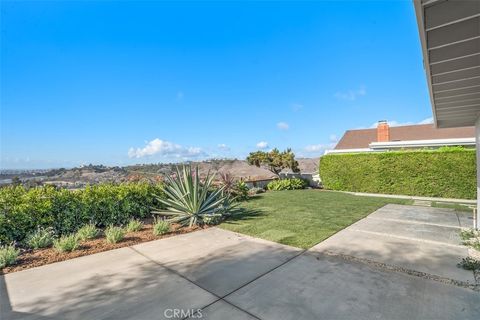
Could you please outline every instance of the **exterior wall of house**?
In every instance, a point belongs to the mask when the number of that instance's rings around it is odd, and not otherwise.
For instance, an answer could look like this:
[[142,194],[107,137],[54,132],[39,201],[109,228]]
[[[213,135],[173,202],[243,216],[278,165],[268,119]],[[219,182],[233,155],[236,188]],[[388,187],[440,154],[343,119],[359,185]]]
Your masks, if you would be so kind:
[[250,188],[256,187],[265,189],[268,183],[276,179],[272,178],[271,179],[255,180],[249,180],[245,181],[245,182],[249,189]]
[[475,227],[480,229],[480,117],[478,117],[475,124],[476,132],[476,147],[477,165],[477,204],[476,219],[476,223]]

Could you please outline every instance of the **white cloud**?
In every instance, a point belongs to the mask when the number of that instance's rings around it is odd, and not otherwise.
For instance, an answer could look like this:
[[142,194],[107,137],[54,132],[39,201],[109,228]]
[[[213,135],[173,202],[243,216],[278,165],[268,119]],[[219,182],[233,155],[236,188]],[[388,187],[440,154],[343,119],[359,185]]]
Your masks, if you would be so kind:
[[189,158],[195,158],[206,155],[202,149],[198,147],[186,147],[167,141],[166,141],[157,138],[147,143],[146,142],[146,146],[142,148],[130,148],[127,155],[131,158],[140,158],[148,156],[159,155],[163,157],[171,157],[188,159]]
[[317,144],[307,145],[304,149],[304,151],[308,153],[312,156],[312,154],[321,155],[326,151],[324,150],[329,150],[334,148],[338,141],[338,137],[334,134],[329,135],[329,143]]
[[367,95],[366,88],[362,86],[358,89],[354,90],[350,90],[343,92],[338,91],[340,92],[335,93],[335,97],[340,100],[355,101],[358,97]]
[[327,145],[323,144],[317,144],[315,145],[308,145],[305,147],[305,151],[311,153],[315,153],[323,151],[327,149],[328,147]]
[[289,124],[285,122],[281,122],[277,123],[277,128],[280,130],[288,130],[289,128]]
[[267,149],[269,147],[268,142],[264,141],[261,141],[257,143],[256,146],[257,148],[262,149]]
[[225,144],[218,144],[218,149],[225,151],[230,151],[230,147]]
[[335,142],[331,142],[326,144],[318,144],[308,145],[303,149],[308,153],[324,154],[325,150],[329,150],[334,148],[337,142],[336,140]]
[[303,109],[305,107],[301,104],[297,103],[293,103],[291,106],[292,110],[295,112],[297,112]]
[[420,124],[433,124],[433,117],[428,117],[430,118],[427,118],[417,123]]

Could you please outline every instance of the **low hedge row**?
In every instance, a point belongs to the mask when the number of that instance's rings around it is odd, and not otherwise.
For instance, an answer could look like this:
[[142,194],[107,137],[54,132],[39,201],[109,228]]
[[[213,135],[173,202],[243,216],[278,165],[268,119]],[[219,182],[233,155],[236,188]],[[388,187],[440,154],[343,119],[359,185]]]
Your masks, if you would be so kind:
[[307,188],[308,184],[305,180],[297,178],[288,178],[286,179],[274,180],[268,183],[267,186],[267,190],[277,191],[284,190],[291,190],[302,189]]
[[476,199],[476,159],[475,150],[454,148],[444,148],[439,150],[406,151],[374,153],[340,154],[329,154],[321,157],[319,166],[320,176],[325,189],[348,191],[406,195],[472,199]]
[[156,185],[145,183],[127,183],[123,184],[104,184],[87,187],[81,190],[69,190],[48,186],[27,189],[21,186],[12,186],[0,188],[0,245],[14,241],[22,241],[26,235],[34,231],[39,227],[52,228],[57,235],[68,234],[74,232],[87,223],[93,223],[99,227],[104,227],[112,224],[117,225],[126,223],[132,218],[143,218],[150,215],[151,207],[161,207],[154,195],[163,196],[163,189],[161,184]]

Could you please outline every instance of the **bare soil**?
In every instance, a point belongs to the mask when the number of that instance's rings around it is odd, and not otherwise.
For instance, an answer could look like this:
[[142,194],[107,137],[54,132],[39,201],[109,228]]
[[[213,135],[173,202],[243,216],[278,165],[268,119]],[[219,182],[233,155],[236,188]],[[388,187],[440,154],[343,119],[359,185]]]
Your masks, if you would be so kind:
[[152,224],[145,224],[141,231],[127,233],[123,240],[115,244],[107,243],[105,237],[101,236],[94,239],[83,241],[77,249],[71,252],[59,253],[54,248],[50,248],[31,250],[22,250],[16,263],[0,270],[0,274],[5,274],[15,272],[58,262],[114,249],[130,246],[141,243],[171,237],[177,235],[191,232],[209,227],[182,227],[178,225],[173,225],[172,229],[169,233],[159,236],[153,235],[153,228]]

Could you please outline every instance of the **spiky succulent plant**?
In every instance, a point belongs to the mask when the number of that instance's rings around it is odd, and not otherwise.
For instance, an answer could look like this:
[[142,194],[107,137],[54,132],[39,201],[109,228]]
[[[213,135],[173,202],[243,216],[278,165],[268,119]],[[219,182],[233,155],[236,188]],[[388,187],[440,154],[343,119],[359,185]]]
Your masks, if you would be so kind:
[[162,210],[156,210],[151,213],[168,217],[167,221],[171,222],[191,226],[204,223],[204,216],[206,219],[213,215],[223,214],[229,211],[231,202],[227,200],[230,197],[223,192],[224,187],[214,187],[213,183],[215,176],[208,172],[204,179],[200,179],[198,167],[192,170],[191,166],[185,165],[181,167],[176,166],[176,173],[172,176],[167,176],[164,191],[167,198],[157,198],[167,208]]

